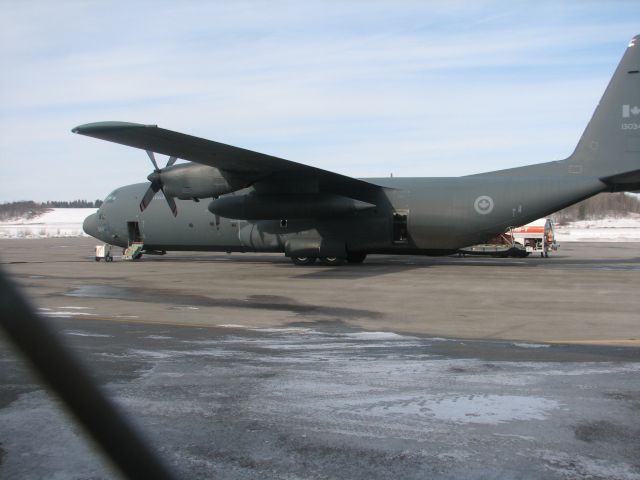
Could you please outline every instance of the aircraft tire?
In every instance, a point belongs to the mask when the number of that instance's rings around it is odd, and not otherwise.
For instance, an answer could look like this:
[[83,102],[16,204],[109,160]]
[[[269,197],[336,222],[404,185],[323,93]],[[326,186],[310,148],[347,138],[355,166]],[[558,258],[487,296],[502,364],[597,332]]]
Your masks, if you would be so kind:
[[346,259],[348,263],[363,263],[367,256],[367,253],[363,252],[349,252],[347,255]]
[[339,266],[344,264],[346,259],[342,257],[321,257],[320,259],[323,264],[327,266]]
[[311,265],[315,263],[317,259],[316,257],[291,257],[292,262],[296,265]]

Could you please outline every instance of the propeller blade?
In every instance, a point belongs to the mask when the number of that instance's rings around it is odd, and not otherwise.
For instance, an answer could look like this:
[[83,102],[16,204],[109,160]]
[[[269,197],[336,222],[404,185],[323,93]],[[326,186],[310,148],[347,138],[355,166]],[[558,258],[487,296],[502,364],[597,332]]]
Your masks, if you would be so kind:
[[[140,203],[140,212],[144,211],[148,206],[156,193],[161,189],[174,217],[177,216],[177,206],[175,200],[165,194],[162,183],[161,174],[162,173],[157,164],[154,153],[147,149],[146,152],[154,166],[155,170],[148,178],[151,182],[151,184],[145,193]],[[169,159],[165,168],[173,165],[176,161],[178,157],[172,156]]]
[[157,184],[151,183],[149,187],[145,193],[140,203],[140,210],[141,212],[145,210],[148,206],[153,198],[155,194],[159,189],[159,187]]
[[153,164],[156,171],[160,170],[158,167],[154,154],[152,151],[146,150],[146,152],[150,159]]
[[[176,217],[178,212],[176,203],[173,197],[167,196],[165,193],[165,198],[174,216],[175,217]],[[164,189],[163,192],[164,194]]]

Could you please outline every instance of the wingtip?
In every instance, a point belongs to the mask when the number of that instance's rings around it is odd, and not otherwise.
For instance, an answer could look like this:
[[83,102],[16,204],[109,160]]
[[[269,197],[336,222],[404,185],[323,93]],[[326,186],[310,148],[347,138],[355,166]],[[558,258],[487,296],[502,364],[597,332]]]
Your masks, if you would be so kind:
[[94,133],[131,128],[153,128],[158,126],[156,125],[147,125],[128,122],[114,121],[104,121],[102,122],[97,122],[89,123],[77,126],[72,129],[72,133],[89,135]]

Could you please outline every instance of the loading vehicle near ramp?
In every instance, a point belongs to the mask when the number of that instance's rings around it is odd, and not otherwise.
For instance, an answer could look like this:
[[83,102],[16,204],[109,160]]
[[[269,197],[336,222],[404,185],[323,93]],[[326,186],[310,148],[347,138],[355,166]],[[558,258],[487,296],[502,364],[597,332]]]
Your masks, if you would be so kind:
[[534,221],[522,226],[509,228],[507,231],[484,243],[460,249],[458,253],[462,255],[484,255],[500,257],[525,257],[533,253],[539,253],[541,257],[548,257],[549,251],[555,251],[559,248],[555,240],[553,221],[549,218],[543,218]]
[[[143,252],[186,250],[241,252],[282,252],[297,264],[310,265],[319,259],[326,264],[360,263],[370,254],[450,255],[469,245],[478,245],[505,232],[511,226],[525,224],[599,193],[640,190],[640,35],[632,38],[603,96],[572,155],[567,159],[454,178],[381,178],[357,179],[284,159],[148,125],[120,122],[103,122],[80,125],[72,132],[146,150],[154,168],[146,183],[122,186],[111,193],[97,212],[86,219],[83,226],[86,233],[105,242],[124,247],[143,241]],[[170,156],[164,168],[159,168],[154,153]],[[176,165],[177,158],[188,161]]]
[[105,243],[106,244],[96,245],[95,248],[95,261],[97,262],[104,259],[105,262],[109,262],[113,261],[113,256],[111,251],[113,247],[109,244]]
[[523,246],[528,254],[539,253],[541,257],[548,257],[549,252],[558,250],[558,245],[555,239],[553,223],[550,218],[543,218],[522,226],[510,230],[510,234],[514,241]]

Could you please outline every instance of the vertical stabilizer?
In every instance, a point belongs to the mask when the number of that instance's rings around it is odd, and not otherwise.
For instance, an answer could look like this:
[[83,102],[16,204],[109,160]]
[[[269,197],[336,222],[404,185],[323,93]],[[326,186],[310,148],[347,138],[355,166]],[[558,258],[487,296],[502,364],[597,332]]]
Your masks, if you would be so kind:
[[581,174],[597,177],[602,179],[619,177],[625,174],[640,170],[640,34],[629,42],[627,49],[573,154],[566,161],[569,174]]
[[478,174],[487,177],[571,177],[579,179],[595,181],[593,194],[597,193],[598,184],[602,191],[640,190],[640,35],[636,35],[629,43],[625,52],[594,113],[572,155],[565,160],[549,162]]

